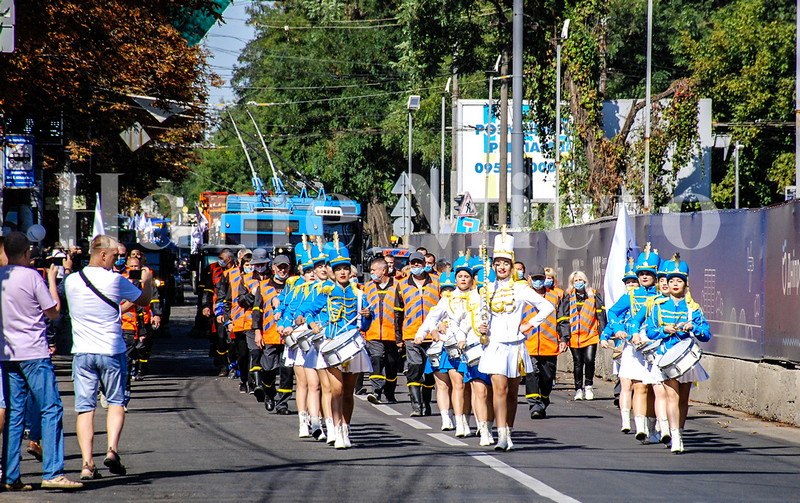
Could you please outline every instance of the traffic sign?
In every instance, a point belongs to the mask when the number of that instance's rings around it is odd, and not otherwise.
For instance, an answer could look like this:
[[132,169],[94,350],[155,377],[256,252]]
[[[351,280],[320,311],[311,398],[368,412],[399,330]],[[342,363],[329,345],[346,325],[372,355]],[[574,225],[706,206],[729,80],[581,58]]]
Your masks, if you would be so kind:
[[392,194],[405,195],[409,193],[409,190],[412,194],[416,194],[414,189],[406,172],[404,170],[391,191]]
[[475,204],[469,192],[465,192],[459,216],[462,217],[473,217],[477,216],[477,209]]
[[456,233],[471,233],[478,232],[480,228],[480,220],[476,218],[459,217],[457,225]]
[[401,236],[412,233],[414,230],[413,226],[413,222],[409,223],[409,219],[405,217],[401,217],[396,219],[393,223],[393,231],[395,236]]
[[[401,195],[396,206],[394,208],[390,215],[393,217],[404,217],[408,215],[410,201],[405,195]],[[416,214],[412,206],[410,209],[410,214],[412,217],[417,215]]]

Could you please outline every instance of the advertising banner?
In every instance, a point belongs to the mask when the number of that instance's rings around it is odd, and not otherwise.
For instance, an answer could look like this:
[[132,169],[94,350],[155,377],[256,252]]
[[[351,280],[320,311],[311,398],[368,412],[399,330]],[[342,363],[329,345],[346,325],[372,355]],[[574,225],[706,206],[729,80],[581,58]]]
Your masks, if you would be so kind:
[[9,135],[5,137],[5,146],[3,152],[4,187],[8,188],[13,188],[30,189],[35,187],[34,168],[34,136]]

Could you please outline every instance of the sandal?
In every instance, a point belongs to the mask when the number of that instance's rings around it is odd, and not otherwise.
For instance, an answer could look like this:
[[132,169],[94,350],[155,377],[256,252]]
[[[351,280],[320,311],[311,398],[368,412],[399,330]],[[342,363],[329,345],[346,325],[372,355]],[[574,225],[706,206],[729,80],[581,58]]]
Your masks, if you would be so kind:
[[92,480],[99,479],[102,477],[98,470],[96,466],[92,465],[91,468],[88,463],[83,465],[80,480]]
[[109,450],[104,460],[104,465],[109,468],[109,470],[112,474],[121,475],[125,475],[127,471],[124,465],[122,465],[120,457],[115,451]]

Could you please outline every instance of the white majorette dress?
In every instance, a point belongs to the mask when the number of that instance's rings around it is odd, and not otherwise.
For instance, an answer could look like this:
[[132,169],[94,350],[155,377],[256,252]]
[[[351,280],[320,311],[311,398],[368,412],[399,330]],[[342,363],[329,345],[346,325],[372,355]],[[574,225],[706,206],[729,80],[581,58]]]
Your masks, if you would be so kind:
[[[504,375],[510,378],[515,378],[534,371],[525,343],[526,336],[519,331],[519,327],[522,322],[525,305],[533,305],[538,312],[530,322],[533,327],[538,327],[554,310],[553,304],[537,293],[524,281],[514,281],[510,275],[507,279],[486,283],[487,292],[472,291],[471,304],[485,302],[488,298],[488,308],[489,342],[480,361],[478,369],[481,373]],[[494,259],[503,258],[510,260],[513,268],[514,258],[514,237],[503,233],[495,237]],[[462,327],[465,334],[473,327]]]

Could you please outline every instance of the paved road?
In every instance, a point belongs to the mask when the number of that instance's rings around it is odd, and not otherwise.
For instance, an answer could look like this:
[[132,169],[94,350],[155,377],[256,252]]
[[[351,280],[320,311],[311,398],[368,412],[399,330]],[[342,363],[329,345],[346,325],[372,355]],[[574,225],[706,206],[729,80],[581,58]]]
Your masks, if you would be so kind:
[[[11,502],[32,501],[98,502],[119,501],[284,501],[323,502],[464,501],[605,502],[634,501],[797,501],[800,496],[800,431],[725,409],[693,404],[685,438],[686,453],[678,457],[659,445],[644,446],[618,431],[618,413],[610,398],[611,385],[598,382],[598,399],[590,403],[569,400],[570,374],[560,374],[547,420],[533,421],[527,417],[525,404],[520,406],[514,440],[518,451],[499,454],[479,446],[477,437],[461,440],[439,430],[439,417],[410,419],[406,394],[396,406],[377,407],[357,399],[352,431],[353,449],[338,452],[322,443],[297,438],[297,417],[269,414],[249,395],[238,394],[238,385],[229,379],[215,377],[207,355],[207,342],[187,337],[195,312],[191,307],[175,308],[171,339],[158,339],[151,365],[154,375],[136,383],[119,450],[130,473],[122,478],[103,472],[104,478],[87,484],[87,489],[74,495],[40,490],[41,466],[29,457],[22,462],[23,481],[34,483],[34,493],[3,493],[0,499]],[[75,432],[74,400],[67,359],[56,361],[65,409],[66,465],[70,476],[77,479],[81,463]],[[98,413],[96,451],[99,457],[105,448],[104,413]]]

